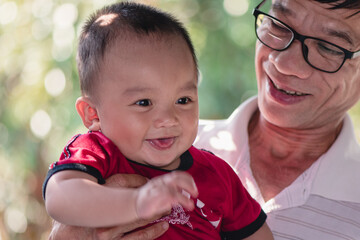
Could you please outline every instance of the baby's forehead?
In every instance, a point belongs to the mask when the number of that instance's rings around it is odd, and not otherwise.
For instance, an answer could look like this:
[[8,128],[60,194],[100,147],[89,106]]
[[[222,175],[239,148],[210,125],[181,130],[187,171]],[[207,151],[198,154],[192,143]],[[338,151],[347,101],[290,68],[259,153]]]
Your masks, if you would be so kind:
[[[191,59],[196,69],[196,63],[192,57],[192,53],[189,47],[186,42],[181,36],[177,36],[173,34],[165,36],[135,35],[130,34],[125,37],[123,36],[114,39],[108,46],[104,52],[103,56],[101,60],[98,59],[100,63],[100,68],[103,69],[106,65],[115,60],[118,64],[122,63],[126,63],[130,62],[137,63],[134,59],[146,59],[151,62],[153,62],[152,59],[149,59],[149,56],[157,57],[161,56],[164,58],[171,55],[178,54],[178,58],[182,57]],[[180,48],[182,53],[179,55]],[[146,57],[143,55],[146,51]]]

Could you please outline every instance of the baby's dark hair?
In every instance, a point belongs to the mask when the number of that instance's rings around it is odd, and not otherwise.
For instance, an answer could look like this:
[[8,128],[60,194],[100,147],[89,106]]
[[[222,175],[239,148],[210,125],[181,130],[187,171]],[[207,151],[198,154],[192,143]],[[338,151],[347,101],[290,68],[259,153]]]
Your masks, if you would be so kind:
[[92,95],[95,91],[95,83],[99,81],[98,74],[104,59],[104,55],[107,49],[120,37],[124,39],[130,36],[134,36],[141,40],[147,37],[154,37],[159,38],[169,36],[178,36],[184,39],[192,55],[196,69],[197,69],[197,61],[194,48],[188,33],[181,23],[171,15],[153,7],[141,4],[130,2],[120,2],[104,7],[93,14],[84,25],[83,30],[80,36],[79,43],[77,60],[80,83],[81,91],[83,95]]

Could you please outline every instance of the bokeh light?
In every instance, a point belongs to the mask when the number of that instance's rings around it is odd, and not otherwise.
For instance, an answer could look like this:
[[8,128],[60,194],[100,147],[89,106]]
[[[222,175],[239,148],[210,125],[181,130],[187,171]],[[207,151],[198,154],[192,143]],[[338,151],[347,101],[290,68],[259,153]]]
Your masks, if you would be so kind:
[[45,79],[45,88],[47,92],[51,95],[55,97],[61,94],[65,88],[66,82],[65,76],[62,70],[57,68],[52,70],[46,74]]
[[249,6],[248,0],[224,0],[224,8],[228,14],[232,15],[233,16],[241,16],[245,14],[248,10]]
[[73,25],[77,19],[78,15],[78,13],[77,9],[75,5],[71,3],[66,3],[61,5],[56,8],[53,16],[53,20],[54,24],[56,27],[65,28],[65,29],[69,27],[73,26]]
[[5,212],[5,222],[8,228],[12,231],[18,233],[24,233],[27,227],[27,220],[24,214],[24,211],[22,211],[18,209],[10,207],[11,208],[7,208]]
[[54,6],[54,2],[53,1],[45,0],[34,0],[31,6],[32,6],[32,13],[35,18],[44,18],[50,15],[51,12]]
[[38,110],[38,111],[34,113],[34,114],[31,118],[30,125],[32,133],[36,136],[40,138],[44,138],[49,132],[51,128],[52,122],[50,116],[43,110]]
[[5,2],[1,4],[1,1],[0,4],[0,24],[4,25],[12,23],[15,19],[16,19],[18,10],[15,2]]

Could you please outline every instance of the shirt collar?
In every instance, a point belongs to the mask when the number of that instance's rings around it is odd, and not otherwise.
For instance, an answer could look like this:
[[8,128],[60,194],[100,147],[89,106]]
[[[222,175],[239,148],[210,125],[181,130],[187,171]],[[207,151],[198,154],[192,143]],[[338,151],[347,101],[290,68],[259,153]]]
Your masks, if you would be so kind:
[[342,130],[330,149],[319,158],[320,165],[311,190],[311,193],[326,197],[332,199],[345,201],[360,202],[360,188],[356,184],[360,182],[360,176],[359,172],[360,168],[360,147],[357,141],[353,125],[349,115],[346,115],[344,119]]

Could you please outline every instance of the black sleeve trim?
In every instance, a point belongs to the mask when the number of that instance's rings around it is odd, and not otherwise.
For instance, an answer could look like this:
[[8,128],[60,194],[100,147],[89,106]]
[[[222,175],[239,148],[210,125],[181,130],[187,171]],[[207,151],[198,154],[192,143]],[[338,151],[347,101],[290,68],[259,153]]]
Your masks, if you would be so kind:
[[74,170],[83,172],[87,173],[91,175],[97,179],[99,184],[105,184],[105,180],[102,176],[99,170],[91,166],[77,163],[71,163],[69,164],[57,165],[53,168],[49,170],[43,184],[42,189],[43,198],[45,199],[45,196],[46,186],[51,176],[58,172],[66,170]]
[[202,148],[200,150],[207,152],[213,155],[216,155],[214,153],[206,149]]
[[243,239],[252,235],[253,234],[265,223],[267,216],[263,211],[262,209],[259,215],[256,220],[247,226],[239,230],[230,232],[221,232],[221,238],[225,240],[238,239]]

